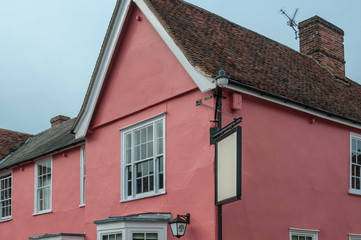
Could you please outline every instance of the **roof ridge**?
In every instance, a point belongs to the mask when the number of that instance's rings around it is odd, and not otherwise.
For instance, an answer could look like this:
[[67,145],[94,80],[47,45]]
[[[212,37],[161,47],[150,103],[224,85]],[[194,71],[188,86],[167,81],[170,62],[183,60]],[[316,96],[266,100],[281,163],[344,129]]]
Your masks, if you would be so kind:
[[0,128],[0,132],[2,129],[4,131],[16,133],[26,135],[34,135],[32,134],[26,133],[13,130],[2,128]]

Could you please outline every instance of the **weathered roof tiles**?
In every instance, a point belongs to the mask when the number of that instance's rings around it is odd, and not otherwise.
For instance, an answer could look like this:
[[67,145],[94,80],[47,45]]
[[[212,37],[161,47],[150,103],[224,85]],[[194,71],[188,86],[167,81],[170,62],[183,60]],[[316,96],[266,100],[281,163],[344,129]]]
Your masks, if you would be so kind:
[[288,47],[229,21],[221,17],[195,6],[180,0],[145,0],[168,32],[192,64],[199,69],[207,76],[215,77],[222,66],[231,79],[263,91],[281,96],[334,114],[352,120],[361,122],[361,86],[352,80],[341,81],[335,78],[333,74],[310,57],[302,54]]

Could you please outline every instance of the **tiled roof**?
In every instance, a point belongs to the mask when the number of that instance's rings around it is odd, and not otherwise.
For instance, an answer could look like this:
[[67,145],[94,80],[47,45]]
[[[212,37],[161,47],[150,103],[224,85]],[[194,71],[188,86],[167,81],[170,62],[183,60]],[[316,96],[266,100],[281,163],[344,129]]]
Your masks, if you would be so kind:
[[325,68],[321,66],[313,59],[277,42],[231,22],[221,17],[181,0],[144,0],[185,55],[192,64],[207,76],[215,77],[222,66],[231,79],[251,87],[319,109],[323,110],[348,119],[361,122],[361,85],[348,79],[344,81],[338,80]]
[[33,135],[13,131],[4,129],[0,129],[0,160],[4,159],[8,155],[13,152],[30,137]]
[[4,162],[0,164],[0,170],[33,160],[40,157],[47,156],[68,147],[70,147],[85,142],[83,138],[79,139],[75,139],[74,134],[70,133],[71,128],[74,123],[75,119],[72,119],[60,125],[53,127],[42,132],[32,137],[23,145],[16,151],[7,158]]

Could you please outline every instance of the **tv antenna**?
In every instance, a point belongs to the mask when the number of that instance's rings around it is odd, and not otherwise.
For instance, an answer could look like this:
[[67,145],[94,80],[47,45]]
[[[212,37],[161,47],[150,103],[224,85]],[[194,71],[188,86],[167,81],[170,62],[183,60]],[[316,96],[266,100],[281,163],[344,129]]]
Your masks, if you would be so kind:
[[298,8],[296,8],[296,9],[292,17],[292,18],[288,15],[284,9],[281,9],[280,12],[288,18],[288,23],[287,21],[288,26],[292,27],[293,31],[294,29],[295,34],[295,38],[297,41],[298,37],[298,30],[295,28],[298,28],[298,26],[295,20],[296,15],[298,11]]

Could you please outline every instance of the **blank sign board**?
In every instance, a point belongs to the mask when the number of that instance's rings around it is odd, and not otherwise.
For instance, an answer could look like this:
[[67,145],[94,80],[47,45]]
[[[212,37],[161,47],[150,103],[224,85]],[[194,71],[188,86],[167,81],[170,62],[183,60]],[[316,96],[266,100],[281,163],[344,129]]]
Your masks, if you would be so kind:
[[216,146],[216,205],[220,205],[241,199],[241,149],[241,138],[242,134],[241,127],[237,126],[224,135],[216,139],[215,138]]

